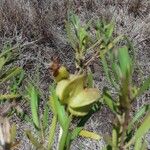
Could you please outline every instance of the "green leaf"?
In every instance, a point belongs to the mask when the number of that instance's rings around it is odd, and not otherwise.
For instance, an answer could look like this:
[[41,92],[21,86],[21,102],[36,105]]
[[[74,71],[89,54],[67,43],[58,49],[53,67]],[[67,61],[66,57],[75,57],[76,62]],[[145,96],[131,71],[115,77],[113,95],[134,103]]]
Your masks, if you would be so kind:
[[123,77],[128,78],[129,78],[132,72],[132,67],[131,69],[132,65],[131,60],[128,52],[128,48],[125,46],[121,48],[118,50],[118,56],[120,68],[123,75]]
[[103,98],[104,102],[113,113],[116,114],[118,110],[116,102],[114,100],[108,92],[108,91],[104,89],[104,91]]
[[90,138],[96,140],[100,140],[102,137],[99,135],[93,132],[85,130],[81,130],[79,133],[79,136],[81,136],[86,138]]
[[35,126],[35,127],[39,129],[40,125],[39,121],[39,117],[38,110],[39,112],[38,105],[38,93],[34,86],[31,84],[29,84],[27,88],[28,95],[30,100],[30,104],[32,115],[33,122]]
[[96,101],[100,98],[100,93],[98,89],[94,88],[87,88],[83,90],[77,95],[75,96],[77,97],[72,97],[74,98],[69,101],[69,106],[73,108],[78,108],[83,107],[95,102]]
[[149,112],[150,108],[150,105],[145,105],[139,109],[135,114],[128,126],[128,130],[130,131],[131,130],[131,126],[132,128],[133,126],[136,122],[140,120],[141,116],[142,118],[144,114],[145,115],[148,110]]
[[77,127],[72,131],[71,136],[71,140],[74,140],[76,137],[77,139],[77,137],[82,129],[84,128],[82,127]]
[[143,83],[140,87],[138,92],[138,96],[141,96],[144,92],[150,88],[150,77],[148,77]]
[[88,82],[87,80],[88,88],[93,88],[94,86],[94,82],[93,75],[91,71],[89,71],[87,78]]
[[134,136],[132,138],[124,147],[126,149],[127,148],[132,144],[141,138],[149,131],[150,127],[149,122],[150,124],[150,112],[149,112],[144,119],[140,126],[136,131]]
[[4,100],[7,99],[5,100],[12,99],[16,99],[22,96],[18,94],[0,94],[0,100]]
[[117,135],[117,131],[114,127],[112,133],[112,150],[117,150],[118,148],[118,143],[117,139],[118,139]]
[[0,77],[0,83],[1,85],[4,81],[5,82],[11,78],[21,73],[22,72],[22,68],[18,67],[13,67],[15,68],[10,69],[7,71],[1,76]]
[[141,125],[137,130],[135,134],[135,142],[137,140],[147,133],[150,128],[150,111],[146,116]]
[[49,114],[49,109],[47,104],[46,103],[44,113],[42,119],[42,123],[44,131],[48,126],[48,122]]
[[54,86],[52,86],[50,90],[51,94],[51,101],[53,101],[54,107],[53,106],[55,114],[59,115],[58,116],[58,119],[60,124],[63,129],[65,128],[66,124],[67,123],[69,118],[68,117],[67,112],[66,114],[65,109],[63,105],[59,102],[58,97],[56,94],[56,92],[54,88]]
[[57,117],[58,116],[54,115],[52,121],[49,131],[48,145],[48,150],[50,150],[52,147],[52,145],[54,141],[54,137],[56,130],[57,121]]
[[104,25],[105,31],[105,35],[108,39],[113,36],[112,35],[112,34],[114,30],[114,25],[115,24],[111,23],[109,24],[105,26]]
[[134,150],[141,150],[142,144],[142,138],[138,138],[135,142]]
[[68,104],[68,102],[70,98],[75,96],[83,90],[84,86],[85,75],[81,74],[83,75],[72,75],[69,79],[60,81],[57,85],[56,88],[56,93],[58,96],[60,100],[63,104]]
[[76,50],[78,45],[78,41],[77,37],[76,37],[74,32],[73,31],[71,24],[68,22],[66,24],[66,29],[68,41],[69,41],[73,49]]
[[90,88],[82,90],[79,94],[71,98],[70,98],[69,102],[68,106],[69,104],[69,110],[72,115],[79,116],[83,116],[87,114],[90,110],[92,108],[93,104],[99,100],[100,96],[100,92],[95,88]]
[[69,117],[63,129],[63,131],[60,141],[59,146],[59,150],[63,150],[67,148],[64,147],[69,147],[66,145],[66,141],[67,143],[69,144],[70,143],[68,140],[68,143],[67,141],[67,138],[69,133],[69,129],[72,118],[70,117]]
[[102,63],[104,70],[107,80],[111,83],[110,74],[110,73],[107,62],[105,56],[103,56],[102,58],[101,56]]
[[6,61],[5,62],[5,57],[1,57],[0,60],[0,71],[4,65]]

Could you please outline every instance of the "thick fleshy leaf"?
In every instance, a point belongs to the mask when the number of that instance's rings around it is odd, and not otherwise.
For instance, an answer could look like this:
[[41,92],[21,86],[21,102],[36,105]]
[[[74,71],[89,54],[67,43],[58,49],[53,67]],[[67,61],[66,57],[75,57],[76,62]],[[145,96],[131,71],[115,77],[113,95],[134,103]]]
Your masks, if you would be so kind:
[[73,115],[76,116],[84,116],[88,114],[88,110],[84,111],[83,111],[82,107],[81,109],[74,109],[70,107],[68,107],[69,112]]
[[74,96],[76,95],[83,90],[84,84],[84,80],[85,76],[83,75],[73,75],[67,80],[63,80],[58,83],[56,87],[56,93],[63,104],[64,103],[68,103],[69,98]]
[[70,99],[69,104],[70,107],[73,108],[79,108],[90,105],[91,104],[92,104],[98,100],[99,97],[100,99],[100,91],[99,93],[98,89],[94,88],[90,88],[88,89],[89,88],[82,90],[79,94],[74,97]]
[[63,101],[65,100],[66,101],[69,95],[69,92],[65,93],[65,90],[69,84],[69,80],[63,80],[59,82],[58,83],[56,87],[56,93],[60,100]]
[[68,108],[71,114],[75,116],[83,116],[87,115],[91,108],[94,102],[95,103],[100,97],[100,95],[98,90],[93,88],[89,88],[91,89],[85,89],[76,96],[71,98],[69,101],[69,106]]

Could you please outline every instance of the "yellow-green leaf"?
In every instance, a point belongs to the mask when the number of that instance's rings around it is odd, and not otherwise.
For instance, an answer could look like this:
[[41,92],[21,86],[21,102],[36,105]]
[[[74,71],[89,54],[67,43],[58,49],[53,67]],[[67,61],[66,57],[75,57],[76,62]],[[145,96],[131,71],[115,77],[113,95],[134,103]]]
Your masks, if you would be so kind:
[[100,91],[99,93],[98,89],[94,88],[89,88],[88,90],[88,88],[83,90],[77,95],[76,96],[76,97],[71,98],[69,102],[69,106],[72,108],[78,108],[86,106],[92,104],[98,100],[99,97],[100,99]]
[[100,140],[102,137],[99,135],[93,132],[85,130],[81,130],[79,134],[80,136],[93,139],[96,140]]
[[56,93],[63,104],[64,103],[68,103],[68,99],[71,97],[75,96],[76,95],[83,90],[84,84],[84,80],[85,76],[83,75],[71,75],[69,79],[67,80],[63,80],[59,82],[58,83],[56,87]]

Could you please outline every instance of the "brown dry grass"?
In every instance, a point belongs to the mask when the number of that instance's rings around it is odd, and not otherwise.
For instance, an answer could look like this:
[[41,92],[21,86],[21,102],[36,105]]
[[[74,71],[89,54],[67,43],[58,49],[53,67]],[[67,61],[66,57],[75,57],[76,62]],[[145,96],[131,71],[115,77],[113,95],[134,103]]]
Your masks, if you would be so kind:
[[[72,49],[67,42],[65,31],[65,22],[67,18],[67,9],[72,10],[81,17],[82,21],[88,20],[92,18],[97,18],[109,20],[113,18],[116,23],[116,34],[124,34],[130,37],[136,49],[136,56],[138,64],[141,69],[141,74],[136,74],[136,82],[140,81],[150,74],[150,11],[150,0],[78,0],[72,0],[69,6],[68,4],[68,0],[0,0],[0,49],[5,42],[9,41],[14,45],[17,43],[22,43],[34,41],[38,39],[41,40],[30,47],[20,49],[19,59],[15,62],[24,68],[27,74],[27,79],[33,79],[37,66],[39,67],[40,75],[40,79],[37,84],[45,96],[42,97],[44,102],[48,94],[48,87],[52,80],[47,69],[47,65],[50,61],[50,58],[54,55],[59,55],[63,63],[67,65],[69,69],[73,72],[73,63],[74,59]],[[109,133],[111,127],[109,123],[112,117],[110,113],[108,117],[108,111],[104,108],[102,113],[96,114],[96,117],[92,117],[85,127],[99,133]],[[100,140],[99,142],[82,139],[79,139],[73,143],[72,148],[74,150],[80,149],[89,150],[89,149],[93,150],[100,149],[104,143]],[[100,66],[94,63],[95,72],[94,73],[96,84],[101,90],[107,83],[103,76]],[[30,125],[22,123],[18,118],[14,118],[21,127],[23,128],[19,129],[18,136],[23,142],[22,146],[19,149],[29,150],[28,142],[26,138],[22,137],[23,129],[32,127]],[[135,106],[135,109],[147,101],[149,102],[150,93],[146,93],[147,97],[143,96]],[[25,105],[21,108],[25,109]]]

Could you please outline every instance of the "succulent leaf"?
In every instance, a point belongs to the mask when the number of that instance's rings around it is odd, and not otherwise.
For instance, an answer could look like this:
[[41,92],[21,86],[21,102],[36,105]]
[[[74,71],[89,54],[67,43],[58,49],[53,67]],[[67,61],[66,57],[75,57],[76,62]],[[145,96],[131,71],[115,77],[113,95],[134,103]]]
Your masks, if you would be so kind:
[[84,84],[84,77],[86,76],[82,75],[73,75],[67,80],[63,80],[59,82],[58,83],[56,89],[56,93],[61,101],[63,103],[67,104],[69,99],[71,98],[69,97],[73,97],[83,90]]
[[88,88],[90,89],[85,89],[80,92],[77,96],[73,97],[69,100],[69,109],[70,113],[76,116],[85,116],[90,111],[91,107],[93,104],[94,103],[98,100],[99,97],[100,99],[100,95],[98,90],[93,88]]

